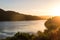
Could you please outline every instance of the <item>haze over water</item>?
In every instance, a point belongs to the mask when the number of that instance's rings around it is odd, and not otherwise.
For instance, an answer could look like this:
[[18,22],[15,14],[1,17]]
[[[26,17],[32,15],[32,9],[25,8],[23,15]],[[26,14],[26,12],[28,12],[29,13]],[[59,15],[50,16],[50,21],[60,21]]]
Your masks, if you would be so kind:
[[38,31],[42,31],[42,32],[46,29],[44,25],[44,24],[46,20],[37,20],[33,21],[14,21],[4,22],[0,22],[0,35],[6,36],[10,36],[14,34],[16,32],[23,32],[36,33]]
[[46,20],[36,20],[38,21],[34,20],[36,21],[14,21],[4,22],[0,22],[0,27],[1,31],[14,32],[20,31],[23,32],[33,32],[42,31],[43,32],[45,28],[44,24]]

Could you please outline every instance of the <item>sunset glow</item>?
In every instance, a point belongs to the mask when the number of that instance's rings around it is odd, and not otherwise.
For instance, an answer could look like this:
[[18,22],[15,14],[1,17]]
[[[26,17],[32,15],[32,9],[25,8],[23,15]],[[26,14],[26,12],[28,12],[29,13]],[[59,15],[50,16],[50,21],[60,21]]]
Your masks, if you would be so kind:
[[54,16],[60,16],[60,6],[57,6],[51,9],[51,15]]
[[[0,1],[0,8],[1,8],[5,10],[10,10],[14,11],[25,14],[31,15],[44,16],[60,16],[60,0],[5,0],[3,1],[4,0]],[[7,4],[7,2],[8,2],[8,3]]]
[[0,40],[60,40],[60,0],[0,0]]

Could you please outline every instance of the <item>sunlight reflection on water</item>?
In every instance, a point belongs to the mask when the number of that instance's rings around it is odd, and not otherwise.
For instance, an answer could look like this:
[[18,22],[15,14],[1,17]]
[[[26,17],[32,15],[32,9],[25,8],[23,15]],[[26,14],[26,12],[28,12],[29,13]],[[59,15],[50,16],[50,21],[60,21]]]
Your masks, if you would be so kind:
[[46,29],[44,25],[44,24],[46,20],[37,20],[33,21],[14,21],[4,22],[0,22],[0,34],[8,35],[6,34],[11,35],[14,33],[19,31],[20,32],[32,32],[36,33],[38,31],[42,31],[42,32]]

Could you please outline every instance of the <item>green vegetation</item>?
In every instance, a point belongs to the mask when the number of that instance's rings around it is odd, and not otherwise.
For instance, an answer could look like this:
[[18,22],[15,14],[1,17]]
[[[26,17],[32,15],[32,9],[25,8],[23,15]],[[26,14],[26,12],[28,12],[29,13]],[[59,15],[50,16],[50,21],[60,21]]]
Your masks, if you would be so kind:
[[47,36],[43,33],[39,31],[38,31],[36,35],[35,34],[23,33],[19,33],[21,32],[16,33],[13,37],[8,37],[5,39],[1,39],[4,40],[46,40],[47,38]]
[[[11,37],[7,37],[6,39],[0,39],[3,40],[60,40],[60,17],[56,16],[56,17],[49,18],[45,23],[45,25],[47,29],[43,32],[38,31],[37,34],[35,34],[23,33],[19,32],[15,34],[15,35]],[[19,12],[9,11],[5,11],[1,9],[0,10],[0,21],[16,21],[29,20],[40,20],[42,18],[35,16],[28,15],[17,13]]]
[[16,33],[13,37],[8,37],[5,39],[1,39],[4,40],[60,40],[60,17],[54,17],[50,19],[48,19],[45,23],[45,25],[47,29],[43,32],[39,31],[35,34],[23,33],[19,33],[21,32]]
[[51,40],[60,40],[60,16],[55,16],[57,17],[54,17],[50,19],[48,19],[45,23],[46,28],[47,26],[47,30],[45,31],[47,31],[49,35]]

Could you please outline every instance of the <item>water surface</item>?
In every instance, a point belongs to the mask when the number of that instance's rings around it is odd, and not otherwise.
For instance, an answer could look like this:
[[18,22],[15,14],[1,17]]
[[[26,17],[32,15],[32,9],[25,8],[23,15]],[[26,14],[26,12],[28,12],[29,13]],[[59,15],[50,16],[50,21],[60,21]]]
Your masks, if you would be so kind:
[[3,36],[10,36],[14,34],[16,32],[27,32],[32,33],[32,32],[36,33],[38,31],[42,31],[42,32],[46,29],[44,25],[44,24],[46,20],[37,20],[33,21],[10,21],[0,22],[0,36],[1,34],[0,38],[3,34]]

